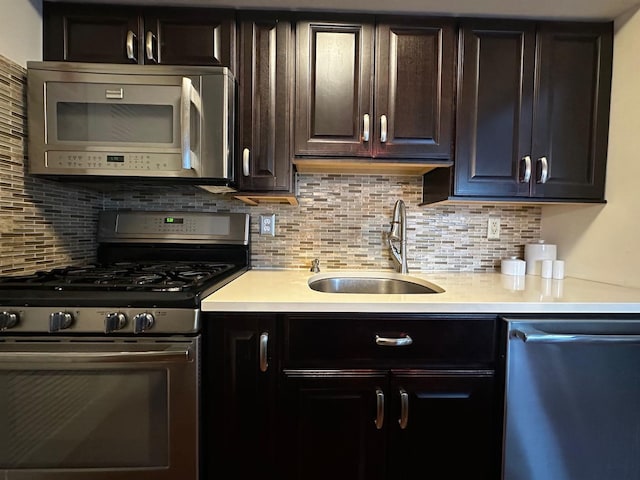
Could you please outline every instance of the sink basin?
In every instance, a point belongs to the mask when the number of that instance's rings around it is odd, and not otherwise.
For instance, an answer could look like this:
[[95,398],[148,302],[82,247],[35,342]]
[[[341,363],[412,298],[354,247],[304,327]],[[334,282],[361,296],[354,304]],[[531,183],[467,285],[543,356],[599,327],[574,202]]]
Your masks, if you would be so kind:
[[377,273],[368,273],[358,272],[354,273],[338,273],[313,275],[307,283],[311,289],[319,292],[330,293],[381,294],[426,294],[441,293],[445,290],[432,283],[416,277],[401,274],[381,272]]

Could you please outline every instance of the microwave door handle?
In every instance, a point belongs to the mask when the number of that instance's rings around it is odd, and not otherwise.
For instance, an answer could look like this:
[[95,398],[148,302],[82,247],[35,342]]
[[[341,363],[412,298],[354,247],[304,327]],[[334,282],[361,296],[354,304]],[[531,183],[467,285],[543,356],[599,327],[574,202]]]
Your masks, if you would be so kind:
[[201,98],[198,92],[194,89],[190,78],[183,77],[182,82],[181,107],[181,137],[182,159],[182,166],[184,170],[194,169],[196,172],[200,170],[199,159],[197,155],[191,148],[191,105],[193,104],[200,115],[202,115],[201,110]]

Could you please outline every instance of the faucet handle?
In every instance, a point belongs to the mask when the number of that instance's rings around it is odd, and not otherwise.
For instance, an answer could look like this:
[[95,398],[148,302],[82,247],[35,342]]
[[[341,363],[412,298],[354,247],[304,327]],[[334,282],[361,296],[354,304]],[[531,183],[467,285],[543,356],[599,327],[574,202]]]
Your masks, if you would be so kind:
[[310,271],[314,273],[319,273],[320,271],[319,264],[320,262],[318,258],[316,258],[312,261],[312,265]]

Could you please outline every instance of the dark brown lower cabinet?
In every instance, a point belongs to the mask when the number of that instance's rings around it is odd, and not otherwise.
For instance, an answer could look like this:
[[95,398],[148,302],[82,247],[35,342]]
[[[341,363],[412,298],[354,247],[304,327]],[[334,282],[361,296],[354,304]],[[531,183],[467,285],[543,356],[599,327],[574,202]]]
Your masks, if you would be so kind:
[[334,480],[407,480],[420,478],[428,472],[444,472],[443,478],[490,480],[498,478],[496,431],[495,426],[495,387],[493,371],[451,370],[362,370],[358,371],[284,370],[283,405],[287,413],[281,438],[286,458],[281,458],[280,464],[286,466],[285,480],[318,480],[330,478]]
[[281,352],[282,371],[279,391],[281,418],[279,437],[278,463],[285,468],[282,478],[287,480],[415,480],[440,471],[436,478],[488,480],[499,479],[499,395],[495,378],[496,354],[496,320],[490,316],[454,316],[406,314],[314,314],[286,314],[282,325]]
[[263,314],[223,315],[206,315],[203,325],[202,416],[202,480],[217,480],[226,472],[239,479],[275,479],[279,477],[274,473],[276,418],[276,387],[277,379],[275,317]]
[[456,316],[391,314],[242,313],[236,314],[207,314],[203,323],[203,473],[202,479],[216,480],[222,472],[233,472],[233,478],[287,480],[417,480],[439,471],[437,478],[456,480],[498,480],[500,467],[500,388],[495,376],[497,335],[496,317],[461,315]]

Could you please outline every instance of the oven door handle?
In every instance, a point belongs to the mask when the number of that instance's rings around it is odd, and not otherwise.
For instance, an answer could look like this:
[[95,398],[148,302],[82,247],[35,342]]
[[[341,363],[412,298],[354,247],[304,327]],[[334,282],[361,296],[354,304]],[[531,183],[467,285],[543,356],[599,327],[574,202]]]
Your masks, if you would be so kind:
[[0,352],[0,362],[13,362],[68,363],[106,363],[129,362],[159,362],[186,363],[192,361],[192,354],[190,349],[181,349],[179,350],[151,351],[128,352],[124,351],[114,352],[32,352],[28,351],[14,352]]

